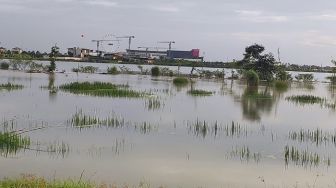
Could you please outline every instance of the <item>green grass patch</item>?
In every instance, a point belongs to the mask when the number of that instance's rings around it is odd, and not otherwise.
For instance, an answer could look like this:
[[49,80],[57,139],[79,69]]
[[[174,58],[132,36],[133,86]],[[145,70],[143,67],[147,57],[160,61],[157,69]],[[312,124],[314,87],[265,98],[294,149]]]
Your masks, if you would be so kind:
[[296,102],[294,103],[307,104],[321,104],[325,103],[326,99],[316,96],[310,95],[299,95],[295,96],[291,96],[286,98],[286,100]]
[[65,84],[60,86],[59,88],[64,91],[66,91],[75,94],[82,94],[91,96],[106,97],[121,97],[134,98],[138,98],[142,97],[146,95],[146,93],[142,92],[140,92],[129,89],[127,85],[116,85],[111,83],[97,82],[92,83],[88,82],[84,82],[80,83],[79,82],[75,82],[73,83]]
[[189,93],[187,94],[194,96],[209,96],[213,95],[213,92],[212,91],[200,90],[191,90],[187,92]]
[[178,78],[174,78],[173,81],[174,85],[179,86],[184,86],[188,84],[189,82],[188,78],[182,77],[176,77]]
[[6,178],[0,181],[0,187],[3,188],[92,188],[101,187],[99,186],[89,182],[84,182],[80,180],[74,180],[70,179],[61,181],[62,180],[55,180],[49,181],[44,178],[42,178],[30,175],[25,175],[19,178],[13,179]]
[[16,90],[21,89],[25,86],[21,85],[13,84],[9,82],[5,84],[1,84],[0,87],[0,91],[1,89],[12,90]]

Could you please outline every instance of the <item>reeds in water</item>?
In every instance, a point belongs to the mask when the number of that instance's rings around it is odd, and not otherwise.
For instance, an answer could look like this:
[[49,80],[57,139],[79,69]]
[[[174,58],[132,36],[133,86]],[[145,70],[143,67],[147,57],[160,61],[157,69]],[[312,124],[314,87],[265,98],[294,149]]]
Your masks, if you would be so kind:
[[67,123],[68,124],[74,127],[81,128],[85,128],[95,126],[104,126],[116,128],[125,126],[125,120],[122,118],[114,117],[110,117],[102,119],[96,116],[85,115],[82,111],[78,111],[71,119],[72,120],[68,120]]
[[221,134],[228,137],[238,137],[247,136],[248,132],[246,127],[242,127],[239,123],[232,122],[231,124],[223,125],[225,126],[221,125],[216,121],[215,123],[211,124],[205,121],[201,121],[197,120],[196,122],[188,123],[187,125],[190,131],[196,136],[201,136],[204,138],[209,134],[216,136],[220,134]]
[[298,95],[294,96],[291,96],[286,98],[286,100],[296,102],[294,103],[301,104],[322,104],[326,102],[326,100],[327,99],[323,98],[317,96],[309,95]]
[[251,152],[251,151],[248,146],[244,146],[242,147],[237,147],[230,152],[230,157],[233,158],[238,158],[242,161],[250,162],[248,161],[252,160],[257,163],[259,163],[261,158],[261,154],[259,153]]
[[336,147],[336,132],[332,133],[328,132],[325,132],[318,128],[314,130],[305,130],[301,129],[300,131],[294,132],[290,132],[289,134],[289,138],[292,140],[300,142],[310,142],[314,143],[318,146],[324,143],[324,144],[331,143],[335,145]]
[[15,154],[20,150],[26,148],[30,146],[30,138],[28,137],[21,136],[21,135],[14,132],[6,131],[2,132],[0,132],[0,154],[3,156],[7,156],[10,154]]
[[318,153],[314,152],[309,152],[308,149],[302,150],[302,151],[293,146],[291,146],[291,147],[287,145],[284,149],[284,155],[286,167],[289,163],[293,163],[294,165],[306,167],[316,167],[320,165],[323,161],[327,166],[330,166],[331,162],[330,157],[322,159]]
[[164,105],[163,101],[159,100],[161,99],[155,98],[149,98],[145,103],[146,108],[150,111],[151,110],[153,111],[161,109],[163,106],[164,108]]
[[0,84],[0,90],[4,89],[9,91],[12,90],[16,90],[23,89],[24,86],[22,85],[14,84],[9,82],[5,84]]

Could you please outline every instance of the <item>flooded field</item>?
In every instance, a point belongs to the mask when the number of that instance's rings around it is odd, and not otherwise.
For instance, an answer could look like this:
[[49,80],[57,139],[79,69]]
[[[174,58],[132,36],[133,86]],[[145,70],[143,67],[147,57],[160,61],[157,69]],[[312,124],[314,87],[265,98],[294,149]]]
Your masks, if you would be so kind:
[[[125,75],[77,74],[70,71],[76,64],[57,65],[66,70],[66,74],[32,74],[10,71],[0,71],[0,84],[12,83],[22,87],[0,87],[0,132],[14,133],[20,137],[11,135],[14,145],[0,144],[0,177],[16,177],[22,174],[33,174],[50,178],[78,178],[83,174],[83,179],[120,185],[138,185],[140,181],[150,183],[151,187],[243,187],[256,188],[263,187],[336,187],[335,179],[336,147],[336,107],[336,87],[323,82],[327,74],[319,74],[315,77],[321,82],[307,83],[293,82],[287,90],[261,84],[258,88],[248,88],[244,81],[235,80],[193,79],[193,82],[182,86],[174,86],[172,77],[153,77],[145,75]],[[114,84],[115,90],[94,92],[89,91],[73,92],[68,84],[74,82],[106,82]],[[301,102],[300,97],[309,95],[319,98],[308,97],[311,102]],[[108,65],[100,64],[101,69],[106,69]],[[183,68],[186,73],[191,68]]]

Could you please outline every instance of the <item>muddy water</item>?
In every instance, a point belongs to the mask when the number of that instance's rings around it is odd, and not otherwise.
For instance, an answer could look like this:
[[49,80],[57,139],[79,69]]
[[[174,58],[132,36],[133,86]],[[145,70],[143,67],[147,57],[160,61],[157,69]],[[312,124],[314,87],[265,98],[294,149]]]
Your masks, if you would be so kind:
[[[336,101],[334,90],[329,84],[320,82],[312,84],[293,83],[287,90],[283,91],[264,85],[259,86],[258,90],[248,89],[244,82],[227,80],[221,81],[195,79],[193,84],[180,88],[172,85],[172,78],[166,77],[154,78],[150,76],[134,75],[120,75],[78,74],[74,73],[58,74],[53,78],[45,74],[31,74],[9,71],[0,71],[0,84],[9,82],[24,85],[23,90],[0,90],[0,114],[1,122],[13,122],[13,129],[17,130],[21,129],[30,130],[40,127],[45,128],[25,133],[31,140],[31,146],[14,153],[1,154],[0,159],[0,177],[16,177],[23,173],[35,174],[49,178],[57,177],[62,178],[72,177],[78,178],[84,170],[84,178],[99,182],[137,185],[141,181],[149,182],[154,187],[162,186],[173,187],[275,187],[307,187],[307,185],[318,187],[334,186],[336,156],[334,142],[328,141],[318,144],[310,140],[300,141],[289,139],[289,133],[302,130],[321,130],[330,134],[335,134],[336,113],[334,109],[317,104],[301,105],[286,100],[287,96],[307,94],[325,97],[331,103]],[[134,90],[151,93],[160,105],[153,107],[148,106],[149,97],[133,99],[125,98],[95,97],[68,93],[60,90],[54,93],[43,87],[50,85],[56,86],[77,81],[101,81],[119,84],[127,84]],[[69,120],[80,111],[87,115],[102,118],[117,117],[129,123],[121,127],[94,126],[80,129],[70,125]],[[319,162],[285,161],[285,146],[297,148],[301,152],[306,151],[319,156]],[[192,89],[212,90],[213,96],[199,97],[191,96],[187,92]],[[143,127],[144,122],[149,126]]]

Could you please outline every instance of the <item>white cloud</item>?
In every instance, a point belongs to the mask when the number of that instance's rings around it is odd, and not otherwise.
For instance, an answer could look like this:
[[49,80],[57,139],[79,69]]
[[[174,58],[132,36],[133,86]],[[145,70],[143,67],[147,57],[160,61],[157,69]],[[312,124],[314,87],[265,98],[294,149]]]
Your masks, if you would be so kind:
[[335,47],[336,45],[336,37],[330,35],[324,34],[318,31],[307,31],[307,32],[303,34],[303,39],[301,43],[306,46],[317,47]]
[[84,3],[91,5],[105,6],[108,7],[117,7],[118,5],[118,3],[113,1],[103,0],[89,0],[91,1],[87,1]]
[[250,22],[262,23],[267,22],[284,22],[288,21],[288,17],[287,16],[271,15],[265,14],[264,12],[256,10],[236,10],[235,13],[237,13],[239,18],[242,20]]
[[149,8],[156,11],[165,12],[170,12],[174,13],[175,12],[179,12],[180,10],[181,9],[175,6],[169,5],[158,5],[156,6],[152,6]]
[[318,15],[312,16],[311,18],[315,20],[322,21],[336,21],[336,12],[331,12],[333,13],[325,13]]

